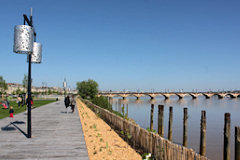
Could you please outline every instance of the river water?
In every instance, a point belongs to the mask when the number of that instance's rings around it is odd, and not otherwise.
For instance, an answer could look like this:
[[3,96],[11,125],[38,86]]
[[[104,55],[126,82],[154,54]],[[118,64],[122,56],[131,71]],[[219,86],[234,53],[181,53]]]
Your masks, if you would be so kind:
[[234,159],[234,130],[235,126],[240,126],[240,98],[233,99],[229,98],[217,99],[219,98],[214,96],[209,99],[204,99],[206,98],[200,95],[197,99],[193,99],[187,96],[180,100],[176,97],[173,96],[166,100],[162,97],[156,97],[155,100],[152,100],[148,97],[141,97],[140,101],[133,97],[128,97],[125,101],[120,97],[115,97],[110,101],[112,104],[112,108],[117,111],[122,112],[122,108],[124,105],[125,113],[128,113],[128,117],[133,119],[143,128],[150,128],[150,118],[151,104],[154,104],[154,128],[157,132],[158,105],[161,104],[165,106],[164,111],[164,137],[167,138],[168,130],[169,106],[173,106],[173,142],[178,144],[182,144],[183,138],[183,108],[188,108],[188,129],[187,133],[188,137],[188,147],[193,149],[199,153],[200,137],[200,127],[201,111],[206,110],[207,127],[206,132],[206,156],[211,159],[216,160],[223,159],[223,142],[224,120],[224,114],[228,111],[231,115],[231,159]]

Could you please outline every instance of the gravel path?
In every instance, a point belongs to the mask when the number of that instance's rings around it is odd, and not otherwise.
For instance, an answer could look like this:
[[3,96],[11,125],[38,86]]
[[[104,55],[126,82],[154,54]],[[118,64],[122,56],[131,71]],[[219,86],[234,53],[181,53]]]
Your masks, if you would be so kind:
[[78,109],[81,120],[82,125],[86,143],[89,155],[90,160],[101,160],[105,159],[112,160],[140,160],[142,159],[140,155],[125,142],[115,131],[111,129],[111,127],[107,124],[93,112],[83,103],[79,100],[77,100]]

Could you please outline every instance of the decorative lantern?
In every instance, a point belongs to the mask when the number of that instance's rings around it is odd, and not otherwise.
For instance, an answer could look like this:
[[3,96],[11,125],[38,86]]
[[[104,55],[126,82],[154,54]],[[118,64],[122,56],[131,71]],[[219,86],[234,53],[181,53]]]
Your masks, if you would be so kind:
[[24,54],[29,54],[33,52],[33,43],[34,37],[33,28],[31,26],[23,25],[16,25],[14,29],[14,45],[13,50],[15,53]]
[[[31,62],[34,63],[41,63],[42,57],[42,44],[35,42],[33,42],[33,52],[31,56]],[[27,59],[27,62],[29,62],[29,59]]]

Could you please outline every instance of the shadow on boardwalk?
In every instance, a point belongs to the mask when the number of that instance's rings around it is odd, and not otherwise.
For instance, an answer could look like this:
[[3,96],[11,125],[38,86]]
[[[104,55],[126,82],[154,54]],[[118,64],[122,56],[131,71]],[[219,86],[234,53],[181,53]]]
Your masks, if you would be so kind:
[[20,128],[15,124],[25,124],[25,122],[21,121],[13,121],[15,122],[11,122],[7,125],[3,127],[1,127],[1,130],[4,131],[12,131],[17,129],[20,133],[22,133],[27,139],[27,134]]

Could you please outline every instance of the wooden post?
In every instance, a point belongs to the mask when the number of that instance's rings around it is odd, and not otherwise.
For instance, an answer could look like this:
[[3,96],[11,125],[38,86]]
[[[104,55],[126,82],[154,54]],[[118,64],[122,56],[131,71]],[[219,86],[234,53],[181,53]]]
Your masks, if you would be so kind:
[[230,160],[230,113],[225,113],[225,117],[224,128],[224,152],[223,154],[224,160]]
[[127,111],[126,115],[128,119],[128,102],[127,105],[126,103],[127,107],[127,109],[126,107]]
[[153,114],[154,108],[154,104],[151,104],[151,111],[150,124],[150,130],[153,131]]
[[206,154],[206,111],[202,111],[201,114],[201,124],[200,139],[200,155],[205,156]]
[[187,126],[188,112],[187,114],[188,108],[184,108],[184,112],[183,125],[183,146],[187,147]]
[[168,130],[168,137],[169,141],[172,141],[172,127],[173,113],[173,108],[171,105],[169,108],[169,117]]
[[164,123],[163,125],[164,119],[164,105],[159,105],[158,108],[158,134],[163,137],[164,133]]
[[235,160],[240,160],[240,127],[235,127]]

